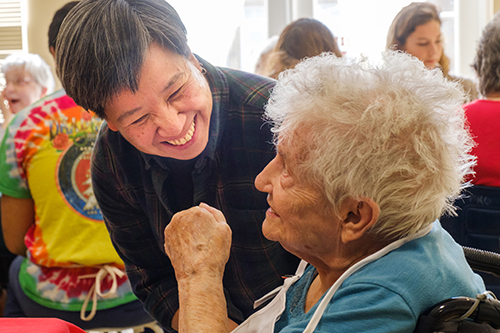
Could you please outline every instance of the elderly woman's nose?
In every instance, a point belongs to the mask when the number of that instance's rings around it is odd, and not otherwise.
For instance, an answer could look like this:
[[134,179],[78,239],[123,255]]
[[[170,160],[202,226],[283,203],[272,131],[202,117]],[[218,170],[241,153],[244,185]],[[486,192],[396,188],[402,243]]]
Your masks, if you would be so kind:
[[258,174],[255,180],[255,186],[259,191],[269,193],[272,191],[272,178],[274,173],[273,172],[273,162],[275,162],[276,158],[275,158]]
[[265,186],[264,185],[265,183],[263,177],[263,171],[260,172],[255,179],[254,183],[257,190],[262,191],[260,192],[265,192],[264,190]]

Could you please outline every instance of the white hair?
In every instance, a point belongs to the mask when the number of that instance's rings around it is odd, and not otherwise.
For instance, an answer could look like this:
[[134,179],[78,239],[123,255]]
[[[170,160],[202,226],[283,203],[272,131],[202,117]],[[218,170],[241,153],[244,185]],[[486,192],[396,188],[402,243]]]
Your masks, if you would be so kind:
[[339,58],[329,53],[307,59],[296,67],[281,74],[266,109],[266,118],[274,125],[275,143],[285,141],[299,147],[301,152],[293,164],[294,172],[300,180],[308,183],[321,191],[333,212],[337,214],[344,199],[369,197],[379,205],[381,212],[372,232],[387,238],[403,237],[414,233],[431,223],[445,213],[454,214],[453,202],[465,185],[463,181],[474,164],[474,157],[469,154],[473,142],[466,127],[462,104],[464,93],[458,84],[445,79],[439,70],[429,70],[417,59],[401,52],[386,51],[380,64],[371,64],[365,56],[359,59]]
[[33,78],[41,87],[47,88],[47,95],[53,92],[55,85],[54,78],[49,65],[37,54],[27,53],[21,52],[11,53],[8,57],[6,57],[2,64],[2,71],[4,74],[11,69],[18,68],[24,68]]

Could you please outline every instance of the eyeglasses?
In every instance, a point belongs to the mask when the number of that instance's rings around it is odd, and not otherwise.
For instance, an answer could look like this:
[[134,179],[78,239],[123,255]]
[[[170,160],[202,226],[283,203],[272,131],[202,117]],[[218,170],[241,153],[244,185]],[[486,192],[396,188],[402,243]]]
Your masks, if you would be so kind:
[[11,80],[10,78],[6,78],[6,81],[5,86],[9,85],[7,84],[12,84],[17,87],[25,86],[31,82],[35,81],[31,78],[27,77],[18,77]]

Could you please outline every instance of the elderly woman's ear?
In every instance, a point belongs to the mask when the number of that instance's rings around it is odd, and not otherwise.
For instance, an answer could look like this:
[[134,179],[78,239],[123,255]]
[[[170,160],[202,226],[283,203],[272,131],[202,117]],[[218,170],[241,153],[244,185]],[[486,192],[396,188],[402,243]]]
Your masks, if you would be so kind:
[[351,198],[344,201],[341,213],[342,218],[341,225],[342,230],[341,235],[342,243],[346,244],[352,241],[362,238],[368,230],[372,228],[377,221],[380,213],[379,207],[371,198],[363,198],[356,200]]

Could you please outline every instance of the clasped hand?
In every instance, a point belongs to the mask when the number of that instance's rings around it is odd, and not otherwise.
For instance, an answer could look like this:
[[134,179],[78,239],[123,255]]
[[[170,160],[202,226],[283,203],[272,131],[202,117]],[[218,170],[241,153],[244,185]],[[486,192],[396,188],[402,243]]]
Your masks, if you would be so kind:
[[229,259],[231,243],[231,230],[226,221],[224,215],[220,211],[203,203],[198,206],[176,213],[169,224],[164,231],[165,243],[164,245],[165,251],[169,257],[174,268],[177,281],[203,276],[219,277],[222,278],[225,265]]

